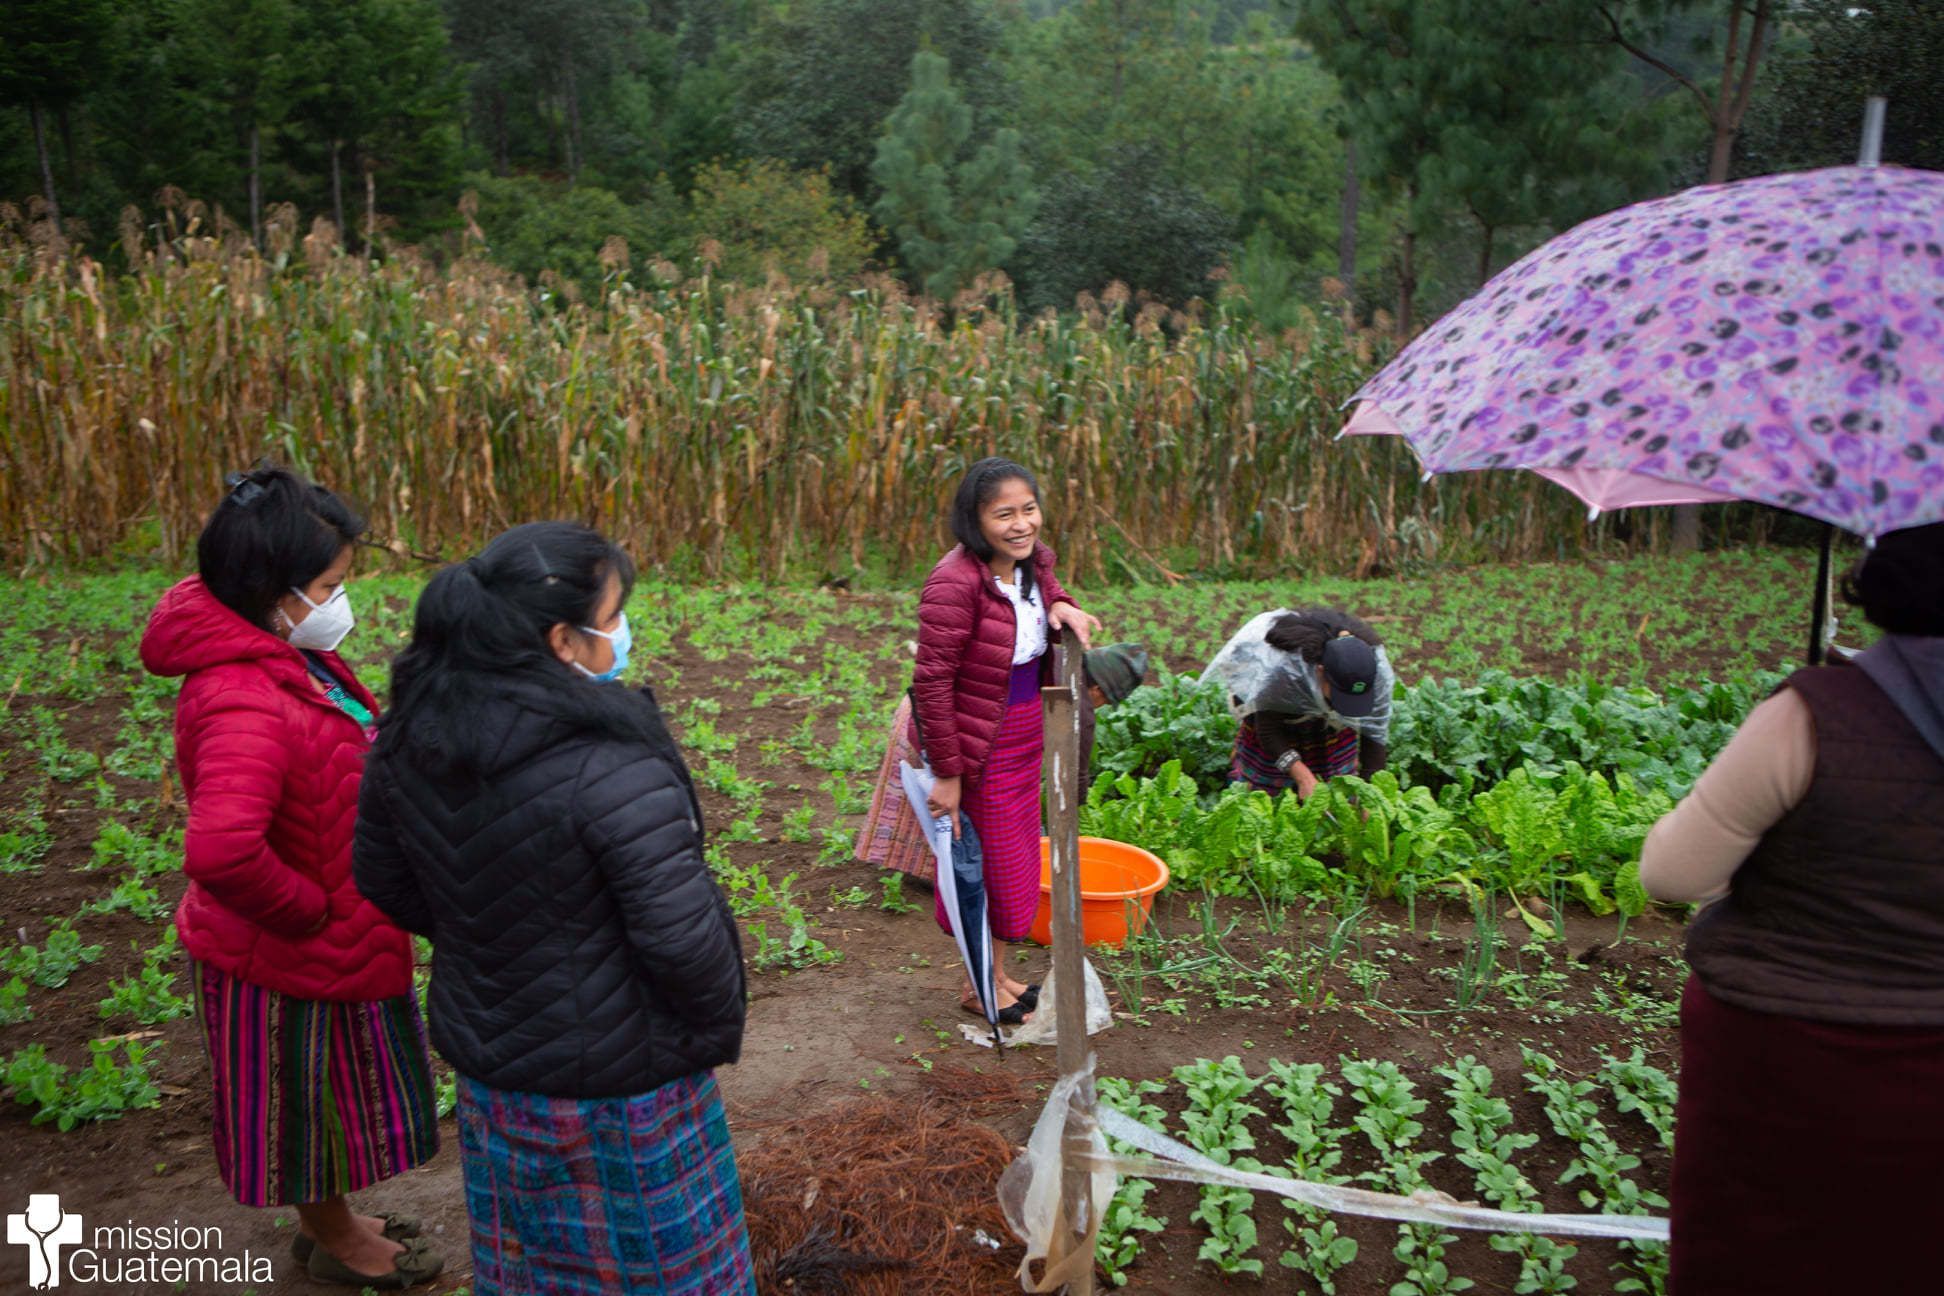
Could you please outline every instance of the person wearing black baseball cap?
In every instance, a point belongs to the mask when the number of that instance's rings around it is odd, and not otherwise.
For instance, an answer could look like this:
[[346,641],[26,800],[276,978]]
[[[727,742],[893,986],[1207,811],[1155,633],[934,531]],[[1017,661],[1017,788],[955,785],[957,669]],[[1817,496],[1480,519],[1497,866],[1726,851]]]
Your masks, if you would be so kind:
[[1372,774],[1387,764],[1387,741],[1394,676],[1382,643],[1369,625],[1356,616],[1336,609],[1317,607],[1299,610],[1279,609],[1251,619],[1222,649],[1201,678],[1222,682],[1239,725],[1231,766],[1231,780],[1273,792],[1293,787],[1305,800],[1321,781],[1342,774]]

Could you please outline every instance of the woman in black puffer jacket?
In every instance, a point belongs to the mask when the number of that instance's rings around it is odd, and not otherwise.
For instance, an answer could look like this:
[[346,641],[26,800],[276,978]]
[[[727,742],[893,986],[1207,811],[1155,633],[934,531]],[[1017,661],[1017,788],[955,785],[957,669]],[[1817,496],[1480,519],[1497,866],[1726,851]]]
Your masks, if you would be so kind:
[[479,556],[438,573],[420,597],[412,642],[394,667],[392,702],[364,776],[353,866],[360,891],[402,926],[433,940],[430,1010],[433,1043],[458,1073],[460,1135],[478,1296],[553,1291],[755,1292],[729,1134],[711,1068],[737,1060],[744,1023],[744,978],[738,930],[702,856],[701,819],[687,771],[650,694],[620,685],[630,640],[623,606],[634,575],[630,560],[596,532],[571,523],[532,523],[501,534]]

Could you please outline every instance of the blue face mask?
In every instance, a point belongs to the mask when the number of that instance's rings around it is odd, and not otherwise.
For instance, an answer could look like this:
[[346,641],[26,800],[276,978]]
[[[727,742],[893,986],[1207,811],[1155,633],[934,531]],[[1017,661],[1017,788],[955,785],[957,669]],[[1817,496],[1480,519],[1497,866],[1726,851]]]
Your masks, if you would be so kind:
[[577,663],[573,663],[577,669],[594,680],[605,682],[617,680],[626,668],[632,641],[630,628],[624,611],[616,631],[606,632],[590,627],[582,627],[584,632],[607,640],[611,643],[614,658],[612,666],[604,672],[596,673]]

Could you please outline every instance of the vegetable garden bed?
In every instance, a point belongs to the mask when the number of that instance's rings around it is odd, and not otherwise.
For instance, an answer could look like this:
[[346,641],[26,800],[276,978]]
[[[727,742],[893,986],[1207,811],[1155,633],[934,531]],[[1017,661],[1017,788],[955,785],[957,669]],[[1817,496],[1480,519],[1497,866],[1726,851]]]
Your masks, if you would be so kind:
[[[1262,1109],[1203,1133],[1271,1167],[1302,1159],[1335,1176],[1416,1174],[1463,1199],[1506,1193],[1553,1210],[1586,1210],[1579,1196],[1666,1193],[1668,1156],[1654,1121],[1666,1092],[1649,1071],[1629,1071],[1636,1107],[1624,1106],[1605,1059],[1678,1076],[1679,918],[1646,910],[1622,928],[1627,854],[1650,815],[1732,727],[1736,713],[1795,649],[1806,566],[1791,555],[1474,571],[1410,580],[1105,590],[1089,598],[1115,638],[1142,639],[1168,667],[1202,661],[1248,613],[1309,597],[1371,609],[1421,707],[1396,736],[1398,787],[1376,780],[1322,813],[1198,785],[1221,733],[1167,736],[1127,766],[1132,792],[1102,791],[1088,813],[1168,857],[1178,881],[1159,898],[1150,930],[1121,953],[1098,958],[1119,1022],[1095,1040],[1101,1067],[1185,1135],[1197,1084],[1211,1122],[1222,1100]],[[278,1289],[302,1290],[280,1248],[292,1220],[228,1203],[207,1150],[203,1061],[167,919],[180,895],[180,795],[168,762],[172,686],[139,673],[135,639],[164,574],[0,583],[0,1063],[11,1099],[0,1104],[0,1201],[58,1188],[93,1219],[211,1223],[280,1264]],[[971,1064],[1035,1086],[1051,1082],[1051,1058],[1023,1052],[999,1060],[959,1042],[951,959],[924,893],[847,861],[892,704],[906,680],[911,595],[646,585],[631,608],[641,659],[692,759],[712,833],[711,859],[744,925],[754,999],[744,1061],[722,1077],[731,1113],[814,1112],[852,1093],[907,1093],[927,1069]],[[1320,1290],[1316,1269],[1330,1267],[1336,1291],[1364,1296],[1410,1281],[1507,1292],[1558,1257],[1535,1246],[1496,1249],[1488,1236],[1414,1237],[1405,1260],[1395,1224],[1300,1217],[1275,1201],[1202,1203],[1200,1190],[1163,1182],[1135,1206],[1166,1226],[1127,1230],[1126,1291]],[[438,1161],[369,1198],[431,1219],[455,1265],[435,1291],[464,1287],[463,1208],[451,1131]],[[387,576],[353,583],[361,625],[348,646],[374,686],[405,634],[415,581]],[[1531,1198],[1498,1165],[1468,1164],[1447,1075],[1468,1054],[1492,1074],[1490,1096],[1463,1100],[1474,1130],[1522,1175]],[[1395,1066],[1423,1131],[1380,1149],[1357,1123],[1367,1094],[1398,1092],[1399,1079],[1347,1066]],[[1609,1243],[1580,1243],[1562,1271],[1589,1294],[1644,1276],[1642,1260]],[[967,1256],[963,1291],[1012,1291],[1010,1246]],[[1175,1070],[1234,1055],[1253,1088],[1226,1098]],[[1552,1059],[1560,1081],[1596,1087],[1554,1103],[1531,1091],[1523,1047]],[[1328,1083],[1340,1089],[1316,1128],[1351,1130],[1328,1147],[1304,1145],[1301,1115]],[[1595,1136],[1583,1100],[1612,1141],[1603,1165],[1565,1178]],[[1016,1141],[1035,1115],[1031,1102],[989,1120]],[[1622,686],[1680,695],[1678,720]],[[1648,613],[1627,601],[1643,587],[1680,593]],[[1157,691],[1120,714],[1130,722],[1182,694]],[[1315,1236],[1295,1268],[1281,1263],[1306,1228]]]

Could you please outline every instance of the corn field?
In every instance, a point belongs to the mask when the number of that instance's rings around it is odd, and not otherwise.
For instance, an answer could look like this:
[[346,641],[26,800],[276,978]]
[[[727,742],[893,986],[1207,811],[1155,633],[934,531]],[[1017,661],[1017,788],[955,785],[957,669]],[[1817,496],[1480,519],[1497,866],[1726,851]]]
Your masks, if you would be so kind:
[[1421,557],[1551,557],[1588,543],[1582,513],[1563,492],[1518,473],[1421,484],[1409,449],[1384,438],[1335,444],[1341,405],[1387,349],[1324,313],[1306,329],[1267,334],[1227,303],[1192,318],[1107,297],[1066,318],[1018,319],[1001,284],[947,312],[878,282],[852,291],[732,287],[664,265],[631,280],[620,249],[601,302],[534,291],[478,259],[437,266],[406,253],[376,262],[344,255],[326,224],[300,240],[288,212],[272,223],[266,250],[190,221],[123,229],[123,270],[0,234],[0,454],[0,561],[17,568],[135,556],[184,559],[226,473],[267,455],[297,466],[356,502],[394,553],[453,559],[518,520],[571,516],[605,528],[645,563],[757,577],[797,564],[839,574],[870,558],[921,569],[945,544],[944,505],[964,466],[987,453],[1009,454],[1038,472],[1062,564],[1078,577],[1141,578],[1192,565],[1243,571],[1368,570]]

